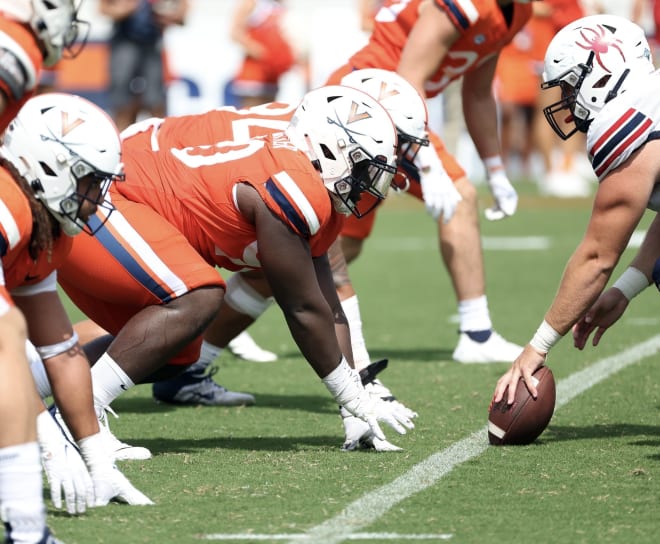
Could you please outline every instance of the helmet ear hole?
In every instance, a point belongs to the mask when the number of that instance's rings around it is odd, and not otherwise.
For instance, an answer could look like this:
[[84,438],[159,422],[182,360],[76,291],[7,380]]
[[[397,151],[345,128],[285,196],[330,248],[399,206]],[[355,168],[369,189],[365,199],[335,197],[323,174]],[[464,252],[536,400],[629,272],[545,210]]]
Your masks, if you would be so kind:
[[49,176],[55,176],[57,175],[48,164],[42,161],[38,161],[41,168],[44,172],[46,174]]
[[325,158],[331,160],[336,160],[336,157],[328,147],[328,146],[322,143],[321,142],[320,147]]
[[611,78],[611,75],[607,74],[609,75],[605,75],[593,85],[593,88],[602,88],[606,87],[608,83]]

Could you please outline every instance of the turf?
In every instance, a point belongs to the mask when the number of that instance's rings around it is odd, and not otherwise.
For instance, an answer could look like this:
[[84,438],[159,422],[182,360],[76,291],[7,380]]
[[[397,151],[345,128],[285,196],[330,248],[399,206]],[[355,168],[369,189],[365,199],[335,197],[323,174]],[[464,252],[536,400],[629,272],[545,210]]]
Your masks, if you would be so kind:
[[[349,504],[403,476],[405,482],[414,466],[484,427],[494,383],[508,365],[460,365],[450,360],[456,342],[455,299],[438,253],[435,227],[420,204],[405,196],[388,200],[361,258],[350,268],[363,311],[365,333],[373,357],[391,359],[382,379],[402,401],[420,413],[415,430],[402,438],[385,429],[391,440],[406,449],[399,454],[341,453],[342,430],[337,410],[322,384],[299,354],[275,306],[251,329],[260,344],[279,353],[279,362],[268,364],[246,363],[224,353],[216,363],[222,368],[216,379],[230,388],[255,393],[258,404],[247,408],[187,408],[153,403],[148,386],[137,386],[112,404],[121,417],[110,422],[115,434],[123,440],[150,448],[155,456],[149,461],[120,463],[125,474],[157,504],[153,507],[107,506],[75,519],[49,508],[50,526],[66,544],[189,543],[202,541],[205,535],[235,535],[233,542],[329,542],[332,538],[311,532],[306,541],[294,539],[340,514]],[[371,542],[411,542],[413,538],[461,543],[515,542],[556,543],[656,543],[660,497],[660,374],[655,355],[628,367],[558,408],[547,430],[534,444],[524,447],[488,447],[439,478],[429,472],[429,486],[400,501],[392,493],[404,493],[401,486],[379,491],[392,508],[361,513],[352,537]],[[526,343],[540,321],[554,293],[566,261],[582,235],[588,219],[590,200],[561,200],[538,197],[532,184],[520,184],[521,206],[515,217],[496,223],[482,223],[484,246],[500,237],[548,237],[549,247],[543,250],[485,250],[489,304],[496,329],[510,340]],[[616,354],[658,334],[658,294],[650,288],[637,298],[621,322],[606,334],[600,347],[576,351],[567,337],[554,349],[549,361],[558,382],[602,358]],[[628,249],[620,266],[625,266],[634,253]],[[482,208],[490,202],[482,191]]]

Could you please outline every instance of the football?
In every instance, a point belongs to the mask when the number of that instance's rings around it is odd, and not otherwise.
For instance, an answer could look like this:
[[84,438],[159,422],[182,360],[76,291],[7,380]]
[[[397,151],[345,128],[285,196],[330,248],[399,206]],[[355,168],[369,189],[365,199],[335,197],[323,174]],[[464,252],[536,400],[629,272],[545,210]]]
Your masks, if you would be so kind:
[[533,375],[538,394],[537,399],[533,399],[525,385],[520,382],[517,388],[514,401],[512,405],[507,404],[507,390],[500,402],[492,404],[489,410],[488,427],[488,437],[491,445],[524,445],[532,443],[545,429],[549,423],[554,411],[556,396],[555,380],[551,370],[546,366],[542,366],[535,371]]

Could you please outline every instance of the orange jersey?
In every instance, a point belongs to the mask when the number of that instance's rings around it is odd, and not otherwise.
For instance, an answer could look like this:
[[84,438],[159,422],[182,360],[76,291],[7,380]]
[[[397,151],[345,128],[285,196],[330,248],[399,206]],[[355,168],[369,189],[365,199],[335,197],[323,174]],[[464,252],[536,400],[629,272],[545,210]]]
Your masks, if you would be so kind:
[[43,66],[43,57],[35,38],[27,25],[6,18],[0,14],[0,68],[0,91],[6,96],[8,103],[5,111],[0,114],[0,132],[5,130],[23,105],[35,92],[39,74]]
[[62,234],[54,243],[52,251],[42,251],[34,261],[29,253],[29,244],[32,231],[32,214],[28,200],[11,175],[6,169],[0,167],[0,252],[2,273],[0,279],[4,276],[4,283],[0,282],[0,295],[8,304],[12,304],[8,291],[21,286],[36,283],[46,278],[63,263],[71,247],[72,238]]
[[273,102],[245,109],[236,109],[232,107],[225,107],[203,113],[184,116],[170,117],[163,119],[149,119],[130,126],[122,132],[122,148],[125,154],[133,150],[148,149],[155,151],[173,148],[212,144],[222,141],[245,141],[251,138],[285,131],[296,107],[285,103]]
[[[509,25],[497,0],[433,0],[436,7],[444,11],[461,34],[441,63],[432,77],[425,83],[426,97],[432,97],[441,93],[451,81],[458,79],[501,50],[525,24],[531,18],[532,10],[530,5],[513,2],[510,6],[512,17]],[[420,5],[424,0],[412,0],[408,2],[397,0],[387,0],[376,16],[374,29],[367,45],[352,56],[347,63],[354,69],[371,68],[380,68],[396,71],[401,55],[409,34],[419,16]]]
[[117,192],[129,200],[146,204],[177,227],[208,262],[233,271],[260,267],[255,228],[238,211],[234,198],[234,188],[237,183],[247,182],[257,190],[270,210],[297,234],[309,242],[313,258],[325,253],[338,234],[342,218],[334,209],[329,194],[318,173],[304,154],[292,146],[281,132],[268,137],[249,140],[244,143],[222,141],[218,144],[180,148],[173,147],[159,152],[137,151],[124,155],[126,182],[113,185],[110,193]]

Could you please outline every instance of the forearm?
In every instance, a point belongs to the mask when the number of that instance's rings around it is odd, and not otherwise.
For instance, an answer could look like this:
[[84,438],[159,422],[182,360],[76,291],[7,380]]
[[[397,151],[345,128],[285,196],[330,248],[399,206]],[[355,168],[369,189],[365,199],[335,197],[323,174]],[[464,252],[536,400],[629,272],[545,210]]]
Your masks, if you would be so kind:
[[283,308],[286,320],[293,338],[305,358],[319,377],[323,378],[336,368],[342,358],[342,352],[334,334],[325,334],[320,331],[335,331],[333,322],[329,311],[316,310],[307,308],[296,311],[288,311]]
[[656,215],[648,230],[637,254],[629,265],[639,270],[649,279],[649,283],[653,280],[652,276],[656,261],[660,258],[660,215]]
[[482,160],[500,155],[501,151],[498,128],[497,109],[496,102],[491,92],[486,93],[476,94],[466,90],[463,95],[463,104],[464,116],[466,127],[479,155]]
[[569,261],[563,276],[556,296],[545,318],[548,323],[561,335],[565,335],[596,300],[608,282],[615,263],[604,262],[595,256],[589,257],[585,255],[578,249]]
[[98,433],[99,429],[93,402],[92,384],[89,364],[79,344],[77,344],[65,353],[43,360],[56,403],[62,415],[74,438],[78,440],[89,436]]

